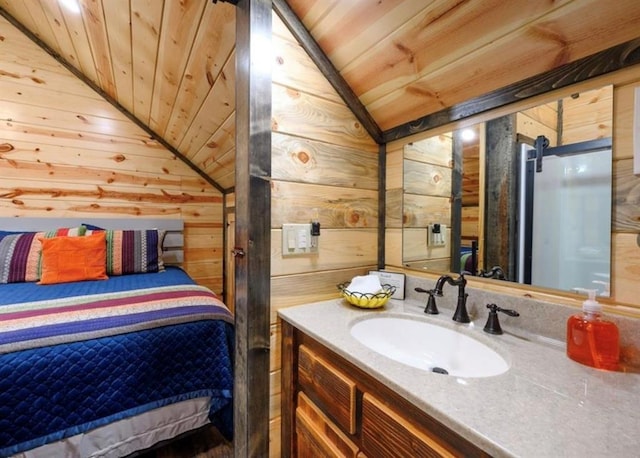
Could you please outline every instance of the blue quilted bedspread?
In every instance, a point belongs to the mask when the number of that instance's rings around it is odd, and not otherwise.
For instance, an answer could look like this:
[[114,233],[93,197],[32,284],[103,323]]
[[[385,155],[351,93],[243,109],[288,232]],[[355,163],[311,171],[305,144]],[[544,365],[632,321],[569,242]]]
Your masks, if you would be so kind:
[[[67,437],[174,402],[204,396],[211,396],[210,420],[230,439],[232,434],[233,342],[233,325],[224,320],[200,319],[150,329],[33,348],[0,354],[0,456],[7,456]],[[112,277],[108,280],[42,286],[33,283],[0,284],[0,312],[10,304],[33,301],[118,292],[126,290],[194,283],[181,269],[168,267],[166,272]]]

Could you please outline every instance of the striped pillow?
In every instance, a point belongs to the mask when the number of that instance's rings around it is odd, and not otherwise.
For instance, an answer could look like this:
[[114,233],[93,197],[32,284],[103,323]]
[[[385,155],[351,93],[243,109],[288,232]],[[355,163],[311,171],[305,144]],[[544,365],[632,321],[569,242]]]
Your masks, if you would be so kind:
[[58,236],[83,236],[86,230],[85,226],[80,226],[76,228],[62,228],[47,232],[12,232],[0,231],[0,284],[8,283],[27,282],[34,282],[40,280],[41,264],[41,251],[42,247],[39,238],[50,238]]
[[[138,273],[147,273],[165,271],[164,267],[162,247],[166,231],[154,229],[150,230],[105,230],[107,247],[106,264],[107,275],[115,276]],[[97,231],[88,230],[85,234],[89,235]]]

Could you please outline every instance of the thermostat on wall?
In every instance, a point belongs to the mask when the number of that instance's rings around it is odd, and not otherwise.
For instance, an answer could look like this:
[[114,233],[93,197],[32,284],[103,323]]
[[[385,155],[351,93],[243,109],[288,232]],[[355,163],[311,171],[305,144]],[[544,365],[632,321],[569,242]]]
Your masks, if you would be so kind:
[[369,275],[377,275],[379,278],[381,284],[388,284],[396,287],[394,294],[390,297],[393,299],[399,299],[403,300],[405,295],[405,274],[399,273],[395,273],[383,271],[369,271]]

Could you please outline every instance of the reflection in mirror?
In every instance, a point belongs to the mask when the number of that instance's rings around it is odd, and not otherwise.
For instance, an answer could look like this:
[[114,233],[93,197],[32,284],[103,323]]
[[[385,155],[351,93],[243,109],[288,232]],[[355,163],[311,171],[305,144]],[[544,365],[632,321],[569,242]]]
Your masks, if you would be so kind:
[[405,145],[403,160],[403,262],[406,267],[437,272],[460,272],[572,292],[577,288],[597,289],[600,295],[608,295],[610,272],[611,215],[611,146],[613,103],[613,87],[607,87],[579,94],[452,132]]

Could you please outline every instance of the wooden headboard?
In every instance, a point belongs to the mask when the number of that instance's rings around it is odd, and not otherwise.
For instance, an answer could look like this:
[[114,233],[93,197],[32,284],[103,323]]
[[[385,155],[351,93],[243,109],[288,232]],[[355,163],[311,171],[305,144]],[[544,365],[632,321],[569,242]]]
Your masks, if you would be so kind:
[[0,230],[13,231],[48,231],[64,227],[73,227],[82,224],[91,224],[106,229],[124,229],[128,230],[157,229],[167,231],[163,245],[163,257],[165,264],[174,265],[182,265],[184,258],[184,239],[183,235],[184,223],[181,219],[121,218],[63,218],[17,217],[0,217]]

